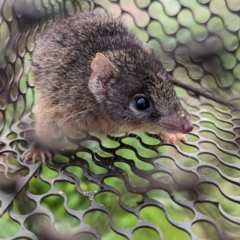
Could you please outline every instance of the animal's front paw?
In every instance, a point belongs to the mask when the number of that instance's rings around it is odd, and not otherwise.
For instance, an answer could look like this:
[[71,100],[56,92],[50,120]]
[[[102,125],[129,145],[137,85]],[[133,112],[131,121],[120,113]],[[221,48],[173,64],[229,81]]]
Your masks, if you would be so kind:
[[52,155],[49,150],[38,148],[37,148],[33,146],[27,150],[23,153],[23,161],[25,162],[31,159],[32,159],[32,160],[34,164],[37,160],[37,158],[40,158],[43,164],[46,160],[47,161],[52,159]]
[[159,134],[161,135],[162,139],[168,142],[175,144],[179,142],[180,141],[186,141],[186,136],[184,134],[178,133],[176,134],[164,133]]

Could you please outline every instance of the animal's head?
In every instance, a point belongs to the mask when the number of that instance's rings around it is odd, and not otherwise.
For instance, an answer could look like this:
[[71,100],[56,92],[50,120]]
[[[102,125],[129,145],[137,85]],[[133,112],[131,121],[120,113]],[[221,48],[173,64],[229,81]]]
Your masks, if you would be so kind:
[[156,57],[153,51],[146,43],[134,49],[129,49],[105,54],[97,53],[91,64],[92,74],[89,80],[89,87],[100,106],[101,111],[110,119],[115,122],[119,127],[119,131],[128,131],[135,130],[163,132],[176,132],[187,133],[191,131],[193,127],[191,123],[190,116],[182,106],[175,92],[172,84],[168,78],[168,74],[164,69],[160,62]]

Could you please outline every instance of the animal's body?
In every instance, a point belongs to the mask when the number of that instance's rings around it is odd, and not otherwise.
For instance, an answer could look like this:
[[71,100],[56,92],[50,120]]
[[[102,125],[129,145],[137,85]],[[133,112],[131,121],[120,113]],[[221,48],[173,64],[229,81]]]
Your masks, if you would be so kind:
[[[88,12],[75,15],[58,21],[37,41],[32,60],[32,67],[36,87],[39,97],[36,120],[36,134],[38,141],[44,141],[81,131],[97,132],[105,134],[123,132],[128,132],[133,130],[148,131],[154,131],[158,133],[165,139],[175,143],[180,140],[184,140],[184,135],[180,134],[190,132],[193,127],[191,123],[189,114],[182,107],[167,73],[153,51],[147,44],[143,44],[119,19],[115,19],[108,15],[103,15],[92,12]],[[25,159],[34,158],[38,155],[33,147],[25,153]]]

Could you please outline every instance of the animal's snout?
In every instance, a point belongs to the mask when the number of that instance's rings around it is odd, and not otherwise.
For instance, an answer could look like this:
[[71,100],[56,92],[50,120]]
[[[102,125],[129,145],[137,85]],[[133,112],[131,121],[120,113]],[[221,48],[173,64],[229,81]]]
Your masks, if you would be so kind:
[[190,116],[185,114],[186,113],[183,113],[181,114],[180,123],[181,121],[180,126],[181,126],[179,130],[183,133],[188,133],[192,131],[193,129],[193,125],[191,121]]
[[184,133],[188,133],[192,131],[193,130],[193,126],[190,120],[186,119],[186,121],[184,120],[183,119],[181,132]]
[[161,119],[159,122],[160,125],[167,130],[173,131],[186,134],[187,133],[191,132],[193,129],[193,125],[191,121],[191,119],[189,115],[185,113],[181,113],[183,114],[180,114],[172,116],[167,116]]

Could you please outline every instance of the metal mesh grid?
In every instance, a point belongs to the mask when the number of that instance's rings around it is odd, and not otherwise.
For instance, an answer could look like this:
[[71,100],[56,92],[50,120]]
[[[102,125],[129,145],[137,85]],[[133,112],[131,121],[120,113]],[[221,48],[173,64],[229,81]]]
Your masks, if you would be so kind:
[[[34,164],[26,164],[21,162],[21,155],[27,146],[29,133],[33,130],[34,122],[34,84],[29,62],[33,50],[36,33],[46,29],[46,20],[52,16],[61,17],[79,11],[91,9],[111,12],[117,17],[121,16],[143,41],[152,45],[168,71],[175,77],[184,82],[200,88],[205,86],[223,99],[237,99],[240,91],[240,50],[239,46],[240,34],[240,4],[236,1],[227,0],[169,1],[130,0],[112,1],[25,1],[25,8],[17,1],[1,0],[0,5],[0,47],[1,51],[0,62],[1,67],[0,84],[0,152],[1,186],[0,197],[1,225],[4,220],[17,227],[15,233],[0,229],[0,237],[6,239],[39,239],[45,234],[51,239],[69,238],[82,239],[105,239],[108,233],[111,239],[146,239],[171,239],[177,235],[181,239],[239,239],[240,229],[240,172],[239,150],[240,138],[240,110],[232,109],[201,97],[195,93],[176,87],[177,94],[187,101],[194,125],[194,131],[188,135],[188,141],[174,146],[163,142],[155,135],[134,133],[117,136],[96,136],[83,134],[65,139],[67,146],[65,150],[55,154],[54,161],[43,166],[38,162]],[[48,199],[55,196],[57,211],[49,203]],[[126,218],[132,219],[131,224],[123,223]],[[78,204],[71,204],[71,199],[77,199]],[[59,218],[58,211],[62,211],[63,220]],[[65,186],[73,183],[71,190]],[[38,15],[41,21],[32,18]],[[59,231],[64,235],[56,235]],[[49,224],[56,229],[49,228]]]

